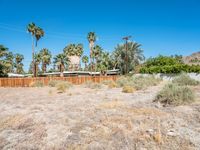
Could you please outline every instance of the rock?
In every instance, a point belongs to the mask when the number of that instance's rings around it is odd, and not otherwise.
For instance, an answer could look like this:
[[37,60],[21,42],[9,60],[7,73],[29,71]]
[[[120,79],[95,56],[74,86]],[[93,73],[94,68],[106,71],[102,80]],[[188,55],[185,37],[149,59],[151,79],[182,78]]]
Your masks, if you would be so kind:
[[174,137],[178,135],[177,134],[173,129],[171,129],[167,131],[167,135],[170,136]]

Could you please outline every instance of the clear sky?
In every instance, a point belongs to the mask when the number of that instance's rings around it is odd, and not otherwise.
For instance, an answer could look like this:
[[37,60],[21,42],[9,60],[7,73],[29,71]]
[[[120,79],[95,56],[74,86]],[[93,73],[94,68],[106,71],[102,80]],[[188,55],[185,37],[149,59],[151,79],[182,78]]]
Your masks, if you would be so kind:
[[25,57],[24,64],[27,69],[31,59],[31,37],[26,31],[26,27],[28,23],[33,22],[44,29],[45,33],[45,37],[40,40],[38,44],[37,50],[43,48],[47,48],[51,51],[53,55],[60,53],[67,44],[72,43],[84,43],[84,53],[88,54],[89,50],[88,46],[88,42],[86,38],[88,31],[94,31],[98,36],[97,44],[98,44],[108,51],[113,51],[116,45],[123,42],[122,37],[128,35],[132,35],[133,36],[132,40],[142,44],[142,48],[146,57],[155,56],[159,54],[167,55],[176,54],[188,55],[192,53],[200,50],[200,0],[0,0],[0,44],[3,44],[15,53],[17,52],[23,54]]

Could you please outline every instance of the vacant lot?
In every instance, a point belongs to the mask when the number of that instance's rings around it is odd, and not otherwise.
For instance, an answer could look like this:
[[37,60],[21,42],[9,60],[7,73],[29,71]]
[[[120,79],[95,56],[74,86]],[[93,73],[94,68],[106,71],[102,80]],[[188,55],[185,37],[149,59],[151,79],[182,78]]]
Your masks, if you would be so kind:
[[195,92],[197,101],[191,105],[174,107],[163,107],[158,103],[152,102],[157,93],[159,92],[165,83],[161,83],[157,86],[153,86],[145,90],[139,90],[132,93],[122,93],[122,88],[114,88],[110,89],[105,86],[99,89],[92,89],[81,86],[74,86],[64,93],[57,93],[57,89],[48,87],[36,88],[0,88],[0,149],[49,149],[89,149],[93,150],[100,149],[127,149],[125,150],[134,149],[142,150],[149,149],[177,149],[181,150],[196,149],[200,149],[200,105],[199,101],[200,95],[200,86],[192,87]]

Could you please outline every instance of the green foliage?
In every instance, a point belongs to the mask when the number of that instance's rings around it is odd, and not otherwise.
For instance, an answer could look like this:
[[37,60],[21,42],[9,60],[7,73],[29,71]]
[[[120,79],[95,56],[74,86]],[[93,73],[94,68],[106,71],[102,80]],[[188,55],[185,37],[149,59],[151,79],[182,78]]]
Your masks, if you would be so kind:
[[182,59],[181,61],[181,56],[177,56],[177,55],[169,57],[170,56],[161,56],[160,54],[160,56],[153,58],[148,59],[140,69],[139,73],[146,73],[150,74],[157,73],[164,73],[168,74],[173,73],[190,72],[200,73],[200,66],[198,65],[194,65],[190,66],[186,64],[183,64]]
[[167,84],[158,94],[155,99],[154,102],[160,102],[164,104],[165,105],[173,105],[175,106],[187,104],[194,102],[194,94],[192,90],[188,87],[184,86],[180,86],[176,84]]
[[83,52],[83,45],[81,44],[76,44],[78,45],[74,44],[70,44],[66,46],[63,51],[66,56],[80,56],[78,57],[82,56]]
[[175,83],[182,86],[185,85],[187,86],[188,85],[194,86],[199,84],[199,81],[197,81],[191,78],[187,75],[186,74],[182,74],[178,76],[174,79],[173,78],[173,83]]
[[143,50],[141,49],[141,45],[137,43],[133,42],[128,42],[127,47],[127,51],[126,48],[126,44],[118,45],[117,46],[112,54],[112,63],[114,68],[116,68],[120,69],[123,74],[126,74],[126,68],[128,72],[133,71],[135,66],[139,65],[141,61],[145,60],[144,59]]

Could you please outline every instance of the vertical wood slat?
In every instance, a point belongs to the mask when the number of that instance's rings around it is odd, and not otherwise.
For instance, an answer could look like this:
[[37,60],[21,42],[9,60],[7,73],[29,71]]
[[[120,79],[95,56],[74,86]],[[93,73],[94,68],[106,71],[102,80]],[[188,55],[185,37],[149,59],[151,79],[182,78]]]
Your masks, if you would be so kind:
[[27,78],[0,78],[0,87],[29,87],[31,83],[35,82],[36,81],[41,81],[44,85],[48,85],[49,81],[52,80],[59,80],[66,81],[70,82],[74,84],[82,84],[88,81],[92,81],[98,83],[102,82],[104,80],[111,80],[116,81],[117,77],[118,76],[83,76],[79,77],[77,76],[73,76],[71,77],[45,77]]

